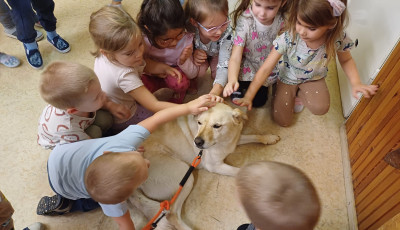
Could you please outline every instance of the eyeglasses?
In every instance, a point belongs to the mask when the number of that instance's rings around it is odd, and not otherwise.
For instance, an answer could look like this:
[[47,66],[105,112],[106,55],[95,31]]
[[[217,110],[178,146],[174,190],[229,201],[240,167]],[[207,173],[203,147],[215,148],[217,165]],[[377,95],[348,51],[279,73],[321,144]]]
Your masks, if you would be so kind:
[[228,20],[219,26],[213,27],[208,29],[198,22],[197,23],[199,26],[207,32],[216,32],[217,30],[226,26],[232,21],[228,19],[226,19]]
[[175,38],[171,38],[163,39],[159,38],[157,39],[160,44],[164,46],[170,45],[172,42],[181,40],[184,36],[185,34],[186,36],[186,32],[184,29],[182,32],[178,34]]

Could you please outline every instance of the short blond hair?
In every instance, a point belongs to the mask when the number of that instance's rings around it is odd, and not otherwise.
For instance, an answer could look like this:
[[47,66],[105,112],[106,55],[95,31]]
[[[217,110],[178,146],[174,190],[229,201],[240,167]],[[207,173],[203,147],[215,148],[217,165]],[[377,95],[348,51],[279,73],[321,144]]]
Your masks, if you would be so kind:
[[125,48],[128,43],[134,38],[142,39],[141,35],[141,31],[139,27],[131,16],[131,15],[117,7],[105,6],[97,11],[91,14],[90,18],[89,27],[89,31],[92,39],[97,47],[97,51],[93,53],[96,57],[100,55],[100,49],[105,51],[111,54],[115,52],[119,51]]
[[241,168],[236,178],[236,184],[241,203],[250,219],[257,229],[267,230],[310,230],[314,228],[318,221],[320,213],[320,202],[316,191],[310,179],[300,170],[292,166],[276,162],[264,161],[249,164]]
[[105,204],[116,204],[125,200],[133,193],[136,184],[133,182],[137,179],[137,175],[143,166],[143,162],[136,160],[138,158],[128,158],[126,157],[128,153],[120,152],[111,152],[100,156],[93,161],[86,170],[84,178],[86,189],[93,200]]
[[97,78],[97,77],[93,70],[85,66],[78,63],[61,61],[50,63],[41,75],[40,86],[40,93],[43,99],[48,103],[60,109],[74,108],[81,103],[80,99],[88,90],[90,83]]

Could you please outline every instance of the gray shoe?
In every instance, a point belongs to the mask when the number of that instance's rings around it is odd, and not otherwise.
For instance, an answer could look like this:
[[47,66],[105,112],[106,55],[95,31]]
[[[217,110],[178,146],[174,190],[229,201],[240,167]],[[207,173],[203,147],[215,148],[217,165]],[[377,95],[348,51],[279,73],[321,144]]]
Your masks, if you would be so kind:
[[[16,39],[17,39],[17,32],[15,27],[12,29],[5,29],[4,31],[6,36]],[[36,31],[37,35],[35,39],[37,41],[38,41],[42,40],[44,36],[43,33],[37,30]]]

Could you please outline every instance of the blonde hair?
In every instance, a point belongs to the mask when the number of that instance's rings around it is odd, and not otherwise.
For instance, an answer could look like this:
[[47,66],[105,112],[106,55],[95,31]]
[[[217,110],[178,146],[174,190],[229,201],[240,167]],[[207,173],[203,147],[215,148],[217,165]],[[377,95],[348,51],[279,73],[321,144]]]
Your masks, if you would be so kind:
[[128,158],[126,157],[128,153],[120,152],[111,152],[100,156],[93,161],[86,170],[84,177],[84,181],[87,191],[93,200],[105,204],[117,204],[127,199],[133,192],[135,188],[135,184],[134,181],[139,170],[143,167],[142,162],[137,160],[137,158]]
[[59,109],[66,109],[75,107],[81,103],[80,99],[88,90],[89,86],[93,80],[97,80],[97,77],[93,70],[83,65],[77,63],[61,61],[57,61],[48,65],[46,69],[42,72],[40,82],[40,93],[43,99],[48,103]]
[[[240,0],[242,1],[238,1],[236,5],[237,5],[236,9],[230,14],[232,14],[233,24],[233,29],[235,29],[237,25],[238,18],[250,7],[251,3],[254,0]],[[287,11],[289,7],[289,2],[295,0],[274,0],[282,2],[282,4],[280,8],[278,13],[280,13],[283,17]]]
[[109,6],[105,6],[90,15],[89,31],[92,39],[97,47],[97,51],[92,54],[96,57],[100,55],[100,49],[104,51],[109,54],[108,57],[113,60],[112,53],[119,51],[125,48],[128,43],[134,38],[141,39],[141,33],[140,29],[132,17],[126,12],[116,7]]
[[309,230],[313,229],[319,219],[320,211],[320,202],[316,191],[313,185],[306,175],[298,169],[292,166],[283,163],[263,161],[249,164],[241,168],[236,178],[236,184],[240,199],[248,216],[256,228],[263,230],[290,230],[294,229],[299,230]]
[[[347,25],[348,19],[347,9],[344,10],[341,15],[337,17],[333,16],[333,9],[329,1],[325,0],[300,0],[296,1],[293,1],[290,10],[288,22],[287,26],[292,35],[293,39],[295,38],[296,34],[296,26],[297,18],[299,18],[307,24],[315,27],[328,26],[333,26],[333,28],[327,31],[327,38],[325,43],[327,56],[328,60],[335,57],[336,54],[335,49],[335,43]],[[347,7],[347,0],[341,0],[342,1]]]
[[[211,17],[216,13],[222,12],[224,14],[228,16],[229,12],[229,8],[228,1],[226,0],[188,0],[185,4],[185,13],[186,17],[188,20],[192,19],[196,21],[197,22],[203,22],[207,17]],[[192,27],[190,23],[187,23],[189,31],[194,31],[193,25]]]

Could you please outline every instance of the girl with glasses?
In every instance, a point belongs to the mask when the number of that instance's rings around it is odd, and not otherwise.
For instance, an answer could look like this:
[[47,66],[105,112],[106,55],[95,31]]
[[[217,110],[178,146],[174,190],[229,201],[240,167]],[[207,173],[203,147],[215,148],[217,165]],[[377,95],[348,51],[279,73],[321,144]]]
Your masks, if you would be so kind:
[[168,88],[173,90],[173,95],[170,101],[176,103],[182,103],[190,84],[189,80],[197,76],[198,71],[198,67],[194,64],[192,55],[193,51],[193,34],[186,32],[185,26],[186,22],[184,12],[179,0],[143,0],[140,11],[137,16],[138,24],[144,34],[145,48],[145,52],[144,56],[147,64],[157,69],[161,67],[164,68],[169,67],[171,71],[167,74],[151,75],[142,75],[142,80],[146,87],[152,92],[156,91],[162,88]]
[[[229,9],[227,0],[188,0],[185,7],[186,16],[189,20],[191,28],[195,34],[194,43],[194,62],[199,68],[199,77],[203,77],[210,66],[211,72],[211,77],[215,79],[210,94],[219,95],[223,92],[223,89],[227,82],[228,76],[228,64],[231,53],[232,41],[232,30],[228,16]],[[194,79],[191,83],[196,81]]]
[[[250,84],[253,80],[256,73],[261,66],[273,47],[272,42],[283,28],[284,24],[284,20],[283,15],[286,9],[285,6],[286,0],[242,0],[237,8],[233,13],[235,32],[233,42],[232,52],[229,63],[228,76],[228,82],[224,89],[223,96],[231,96],[233,102],[235,103],[237,99],[243,97]],[[278,75],[278,69],[276,67],[257,92],[253,102],[253,107],[260,107],[264,105],[268,98],[268,85],[275,83]]]

